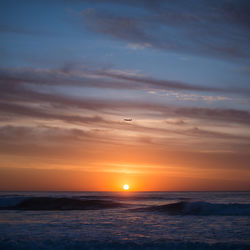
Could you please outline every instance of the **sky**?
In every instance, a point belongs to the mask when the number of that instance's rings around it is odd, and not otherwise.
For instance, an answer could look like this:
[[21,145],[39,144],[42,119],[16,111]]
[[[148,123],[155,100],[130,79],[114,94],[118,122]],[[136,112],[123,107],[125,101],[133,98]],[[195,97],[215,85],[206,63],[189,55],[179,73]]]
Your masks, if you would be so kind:
[[[132,191],[219,190],[250,190],[250,2],[246,0],[153,0],[32,0],[2,0],[0,6],[0,190],[31,190],[120,191],[125,183],[129,185]],[[129,117],[133,121],[124,121]]]

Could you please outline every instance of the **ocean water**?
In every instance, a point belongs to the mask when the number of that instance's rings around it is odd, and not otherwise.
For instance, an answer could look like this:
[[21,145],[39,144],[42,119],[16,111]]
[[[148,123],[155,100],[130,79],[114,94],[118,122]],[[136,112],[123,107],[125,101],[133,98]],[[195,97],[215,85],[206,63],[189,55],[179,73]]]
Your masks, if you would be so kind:
[[0,192],[0,249],[106,249],[241,249],[250,249],[250,192],[125,192],[121,193],[117,192]]

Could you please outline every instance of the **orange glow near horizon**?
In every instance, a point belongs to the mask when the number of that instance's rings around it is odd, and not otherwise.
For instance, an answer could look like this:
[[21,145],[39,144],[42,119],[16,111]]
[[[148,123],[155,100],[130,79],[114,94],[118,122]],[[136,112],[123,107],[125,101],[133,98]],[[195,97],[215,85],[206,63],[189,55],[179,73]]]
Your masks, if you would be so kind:
[[[98,146],[84,154],[86,148],[58,148],[58,151],[50,152],[34,151],[30,148],[24,155],[18,155],[12,156],[6,155],[1,158],[2,164],[9,167],[0,167],[0,190],[67,191],[112,191],[125,192],[128,191],[122,187],[126,184],[130,186],[129,192],[144,191],[192,191],[196,190],[200,191],[227,190],[249,190],[249,173],[244,165],[248,161],[241,161],[241,168],[236,168],[232,167],[240,160],[233,155],[225,154],[220,157],[216,154],[207,153],[179,152],[168,150],[163,150],[155,146],[150,148],[144,146],[108,145],[105,147]],[[44,155],[48,156],[44,161]],[[98,161],[96,156],[98,153]]]
[[[106,172],[100,168],[100,171],[88,172],[83,170],[69,169],[49,169],[13,168],[9,169],[5,168],[0,169],[1,182],[0,183],[0,189],[8,191],[15,190],[20,190],[27,191],[31,190],[38,191],[117,191],[129,192],[134,191],[193,191],[197,190],[202,191],[229,190],[233,186],[238,186],[238,190],[245,190],[249,188],[248,176],[236,169],[233,169],[225,171],[217,169],[209,169],[188,168],[186,171],[184,167],[179,167],[167,168],[160,170],[160,166],[157,167],[152,165],[152,169],[142,169],[137,172],[128,173],[112,172]],[[127,190],[122,187],[126,184],[134,188],[131,190]]]

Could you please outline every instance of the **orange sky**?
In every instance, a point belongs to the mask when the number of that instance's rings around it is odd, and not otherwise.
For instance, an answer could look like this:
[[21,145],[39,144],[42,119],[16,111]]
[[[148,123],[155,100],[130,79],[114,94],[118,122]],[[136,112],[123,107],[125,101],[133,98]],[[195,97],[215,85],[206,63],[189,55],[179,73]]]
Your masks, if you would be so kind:
[[[249,181],[250,175],[248,168],[248,156],[243,154],[238,154],[227,152],[205,152],[186,150],[179,151],[171,149],[171,145],[163,146],[160,144],[146,142],[128,137],[131,141],[121,142],[116,141],[113,137],[107,138],[103,138],[104,142],[88,141],[83,140],[76,143],[72,143],[72,139],[63,139],[63,144],[57,135],[50,136],[52,137],[41,144],[42,138],[30,138],[25,134],[26,139],[21,139],[10,146],[1,147],[1,162],[4,167],[0,168],[0,190],[73,190],[78,191],[82,190],[95,191],[121,191],[123,184],[130,184],[130,191],[151,191],[164,190],[168,191],[181,190],[248,190],[250,187]],[[58,140],[52,140],[54,136]]]

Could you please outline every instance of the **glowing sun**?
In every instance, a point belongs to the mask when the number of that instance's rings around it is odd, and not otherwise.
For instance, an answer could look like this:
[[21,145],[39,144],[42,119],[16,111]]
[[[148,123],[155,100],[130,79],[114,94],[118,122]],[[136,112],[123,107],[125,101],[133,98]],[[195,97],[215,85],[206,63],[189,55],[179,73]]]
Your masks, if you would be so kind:
[[130,188],[128,184],[124,184],[123,187],[124,190],[129,190],[129,188]]

